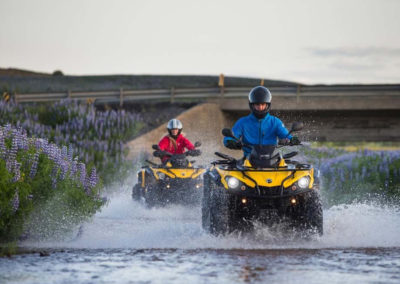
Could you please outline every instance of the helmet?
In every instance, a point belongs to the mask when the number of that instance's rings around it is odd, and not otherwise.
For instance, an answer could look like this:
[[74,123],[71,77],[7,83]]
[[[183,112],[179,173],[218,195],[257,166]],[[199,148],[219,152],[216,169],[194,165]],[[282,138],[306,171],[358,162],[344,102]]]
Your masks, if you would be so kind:
[[[172,119],[168,122],[167,127],[167,129],[169,133],[170,136],[176,139],[179,134],[181,133],[183,126],[180,120],[176,119]],[[171,129],[177,129],[179,130],[177,135],[172,135]]]
[[[255,116],[260,119],[265,117],[269,111],[271,106],[272,95],[271,94],[269,90],[265,87],[261,86],[257,86],[252,89],[249,94],[249,105],[250,109]],[[255,109],[253,104],[255,104],[256,103],[267,103],[267,106],[265,110],[261,111],[259,111]]]

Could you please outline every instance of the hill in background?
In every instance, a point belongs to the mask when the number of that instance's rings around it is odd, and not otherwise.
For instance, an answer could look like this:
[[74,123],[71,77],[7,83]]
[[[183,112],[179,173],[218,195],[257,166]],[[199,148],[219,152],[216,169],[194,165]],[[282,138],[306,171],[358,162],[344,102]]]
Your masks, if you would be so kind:
[[[21,93],[48,92],[86,91],[117,90],[121,88],[128,89],[164,89],[173,87],[177,88],[218,87],[219,76],[180,75],[107,75],[85,76],[73,76],[65,75],[60,71],[56,71],[52,74],[40,73],[24,70],[10,68],[6,69],[0,68],[0,87],[2,92],[6,91],[12,93],[16,92]],[[261,78],[255,78],[235,77],[225,76],[225,86],[230,87],[253,87],[260,84]],[[269,87],[278,86],[296,86],[297,84],[293,82],[264,79],[264,85]]]

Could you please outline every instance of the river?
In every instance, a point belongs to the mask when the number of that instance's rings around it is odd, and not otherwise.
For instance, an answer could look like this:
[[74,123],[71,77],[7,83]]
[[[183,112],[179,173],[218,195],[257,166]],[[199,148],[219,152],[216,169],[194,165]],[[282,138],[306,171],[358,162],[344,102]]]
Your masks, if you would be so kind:
[[278,228],[267,228],[260,226],[251,234],[238,235],[234,234],[224,237],[214,237],[207,234],[201,229],[201,215],[199,207],[176,206],[148,209],[131,200],[128,187],[124,192],[112,195],[108,205],[91,220],[83,225],[80,234],[63,241],[51,242],[25,242],[20,245],[26,249],[26,253],[0,258],[0,283],[203,283],[400,283],[400,209],[395,207],[361,203],[336,206],[324,210],[324,233],[322,237],[307,241],[292,239],[280,232]]

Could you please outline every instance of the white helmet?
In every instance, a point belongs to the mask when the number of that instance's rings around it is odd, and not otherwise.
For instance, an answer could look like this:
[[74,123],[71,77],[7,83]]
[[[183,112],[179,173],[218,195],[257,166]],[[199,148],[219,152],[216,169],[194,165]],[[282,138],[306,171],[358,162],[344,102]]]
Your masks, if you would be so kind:
[[183,127],[182,122],[177,119],[172,119],[168,122],[167,127],[167,129],[177,129],[181,130]]
[[[179,136],[182,130],[183,126],[181,122],[177,119],[172,119],[168,122],[167,127],[167,129],[169,133],[169,135],[175,139]],[[179,130],[177,134],[178,135],[173,135],[171,131],[173,129],[177,129]]]

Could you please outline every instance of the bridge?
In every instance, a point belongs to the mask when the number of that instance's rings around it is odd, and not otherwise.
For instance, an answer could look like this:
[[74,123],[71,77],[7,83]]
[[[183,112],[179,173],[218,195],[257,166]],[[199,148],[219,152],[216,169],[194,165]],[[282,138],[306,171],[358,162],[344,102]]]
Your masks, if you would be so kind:
[[[292,88],[271,88],[272,97],[272,114],[282,119],[286,124],[293,121],[305,121],[307,131],[303,135],[305,140],[311,141],[400,141],[400,85],[347,85],[345,86],[316,86]],[[249,112],[247,92],[224,95],[224,99],[219,101],[221,110],[228,114],[233,121]]]
[[[307,128],[302,134],[306,140],[317,141],[400,141],[400,85],[394,84],[392,85],[349,85],[313,86],[295,85],[287,87],[278,86],[269,88],[273,96],[271,113],[282,119],[286,124],[297,120],[305,122]],[[121,89],[113,91],[89,92],[75,92],[32,94],[15,94],[15,102],[20,103],[61,100],[66,98],[89,101],[98,104],[116,102],[122,107],[128,103],[137,103],[155,101],[167,101],[172,103],[179,101],[193,101],[213,103],[218,105],[227,122],[227,126],[231,126],[235,120],[249,112],[247,98],[250,87],[226,87],[222,86],[213,88],[180,88],[144,90],[125,90]]]

